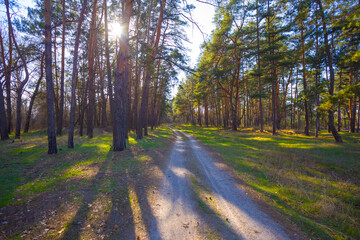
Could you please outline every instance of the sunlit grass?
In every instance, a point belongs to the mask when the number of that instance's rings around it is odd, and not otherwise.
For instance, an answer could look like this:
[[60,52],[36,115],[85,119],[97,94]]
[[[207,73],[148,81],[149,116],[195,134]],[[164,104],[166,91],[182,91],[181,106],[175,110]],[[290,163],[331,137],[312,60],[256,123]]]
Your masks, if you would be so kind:
[[214,148],[232,165],[237,169],[240,175],[252,188],[261,193],[273,205],[280,211],[288,216],[305,230],[314,238],[331,239],[360,238],[360,188],[359,184],[360,174],[360,155],[359,147],[360,134],[341,133],[344,139],[344,144],[335,144],[332,135],[322,130],[319,138],[297,134],[291,130],[281,131],[277,136],[272,136],[270,132],[261,133],[252,129],[242,129],[237,132],[228,131],[212,127],[208,128],[199,128],[188,125],[176,126],[197,137],[206,144]]
[[[72,179],[78,179],[86,182],[92,179],[98,172],[98,164],[113,158],[112,145],[112,133],[95,129],[95,138],[89,139],[85,136],[75,138],[75,149],[67,149],[67,134],[57,138],[58,146],[58,155],[47,155],[47,140],[46,131],[34,131],[22,135],[20,140],[0,142],[0,150],[1,154],[0,159],[0,207],[13,204],[19,204],[36,196],[41,193],[52,190]],[[166,140],[172,136],[171,130],[164,125],[158,129],[149,132],[149,136],[145,136],[143,140],[136,140],[134,133],[131,133],[127,142],[127,146],[130,150],[131,154],[125,155],[125,161],[119,161],[114,163],[114,169],[135,168],[137,163],[153,160],[146,153],[138,154],[139,150],[144,149],[152,149],[162,147],[169,143]]]

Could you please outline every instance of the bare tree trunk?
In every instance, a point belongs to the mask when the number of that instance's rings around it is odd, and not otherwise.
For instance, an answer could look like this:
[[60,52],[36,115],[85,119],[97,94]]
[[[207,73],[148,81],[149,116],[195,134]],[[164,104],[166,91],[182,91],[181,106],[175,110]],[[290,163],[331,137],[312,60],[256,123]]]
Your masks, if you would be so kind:
[[[132,107],[132,129],[136,129],[138,125],[138,119],[139,91],[140,82],[141,70],[141,66],[139,63],[139,38],[136,39],[135,55],[136,53],[135,60],[135,78],[134,95],[134,99]],[[140,26],[139,25],[140,14],[137,14],[135,26],[136,26],[136,35],[140,34],[139,33]],[[139,9],[141,6],[141,2],[142,1],[138,0],[137,4]]]
[[204,119],[206,127],[210,126],[209,125],[209,122],[208,117],[209,119],[208,112],[208,99],[205,95],[204,102],[204,106],[205,110],[203,111],[205,111],[204,115],[205,119]]
[[[320,120],[319,115],[320,115],[319,111],[320,101],[319,85],[320,81],[320,70],[319,51],[319,42],[318,23],[318,16],[316,13],[316,62],[317,60],[316,67],[315,83],[316,85],[316,107],[317,105],[316,114],[316,122],[315,137],[317,138],[319,134],[320,128]],[[341,84],[341,77],[340,79],[340,86]],[[341,123],[341,118],[340,121]]]
[[[96,45],[96,36],[97,30],[96,23],[97,1],[98,0],[94,0],[93,5],[91,21],[90,26],[90,33],[89,42],[88,57],[89,79],[88,83],[89,99],[89,103],[95,104],[95,70],[94,61],[95,55],[94,53]],[[94,119],[95,115],[94,111],[95,107],[89,105],[87,108],[87,134],[89,138],[92,138],[93,136]]]
[[15,138],[18,139],[20,138],[21,118],[21,99],[23,92],[23,90],[25,86],[29,79],[29,74],[26,61],[16,41],[13,30],[10,17],[9,4],[8,0],[5,0],[7,19],[8,17],[9,31],[9,37],[11,37],[14,42],[14,44],[22,62],[24,67],[25,73],[25,77],[23,81],[20,81],[19,85],[16,91],[17,91],[17,95],[16,122],[16,127]]
[[29,107],[27,114],[24,130],[24,133],[27,133],[29,129],[31,117],[32,110],[35,99],[37,95],[40,84],[43,77],[44,70],[43,72],[44,66],[44,54],[42,54],[40,68],[40,75],[38,81],[37,81],[35,89],[31,97]]
[[68,133],[68,148],[74,148],[74,142],[73,142],[75,123],[75,118],[76,96],[76,90],[77,80],[78,70],[77,66],[78,64],[78,52],[80,40],[81,29],[84,18],[84,14],[86,9],[87,4],[87,0],[83,0],[81,12],[79,18],[76,34],[74,48],[73,66],[72,73],[71,94],[70,116],[69,128]]
[[199,126],[202,126],[201,115],[200,101],[198,98],[198,122]]
[[7,121],[6,117],[5,106],[3,92],[2,84],[0,82],[0,128],[1,140],[5,140],[9,139],[9,137],[7,127]]
[[[341,129],[341,105],[339,102],[338,107],[338,127],[337,125],[338,129],[337,129],[340,133]],[[342,86],[341,87],[342,83],[342,69],[340,70],[339,79],[339,90],[341,90]]]
[[47,131],[48,135],[48,154],[56,154],[57,152],[56,138],[55,127],[54,101],[54,95],[52,75],[52,70],[51,35],[51,0],[44,0],[44,5],[45,27],[45,66],[46,78],[47,100],[47,107],[48,129]]
[[54,85],[54,92],[55,110],[55,117],[56,125],[60,124],[59,123],[59,86],[58,77],[57,52],[57,37],[56,32],[57,34],[56,27],[55,26],[55,31],[53,43],[54,45],[54,52],[53,50],[54,55],[53,57],[54,61],[53,68],[54,66],[55,74],[53,75]]
[[88,91],[89,82],[85,80],[85,77],[83,80],[82,86],[83,84],[82,100],[82,104],[79,111],[80,116],[79,117],[79,135],[82,136],[83,136],[84,121],[86,109],[87,109]]
[[359,107],[358,112],[357,127],[357,131],[359,134],[360,130],[360,97],[359,95],[358,102]]
[[[353,133],[355,132],[356,114],[356,94],[354,97],[349,99],[349,115],[350,113],[349,120],[349,133]],[[355,84],[353,78],[354,78],[354,74],[355,76],[357,75],[356,71],[355,74],[353,72],[355,71],[353,69],[350,69],[349,81],[349,85],[356,85],[356,81]]]
[[257,64],[258,70],[257,68],[258,74],[258,82],[259,100],[259,114],[260,128],[260,132],[263,132],[263,124],[264,126],[263,120],[263,116],[262,97],[262,89],[261,76],[261,72],[260,53],[260,45],[259,26],[259,12],[258,8],[259,8],[258,4],[258,0],[256,3],[257,7],[257,13],[256,11],[257,17]]
[[294,107],[293,96],[293,84],[291,80],[290,95],[290,128],[293,129],[293,111]]
[[304,42],[305,42],[304,38],[303,29],[303,22],[301,22],[301,38],[302,56],[302,64],[303,70],[302,68],[303,80],[303,85],[305,97],[304,103],[305,117],[305,125],[304,134],[307,136],[309,136],[309,115],[307,95],[307,83],[306,74],[305,55],[305,47]]
[[[4,102],[3,88],[1,82],[0,83],[0,128],[1,140],[5,140],[9,139],[8,122],[7,124],[8,119],[6,118],[5,101]],[[4,48],[3,43],[3,39],[1,33],[1,28],[0,30],[0,39],[1,55],[3,64],[3,68],[5,72],[5,86],[7,82],[7,67],[5,61]]]
[[[9,1],[5,0],[7,18],[8,22],[8,37],[9,59],[8,64],[6,68],[4,66],[5,74],[5,84],[6,90],[7,116],[7,127],[8,133],[11,133],[13,127],[12,124],[12,118],[11,97],[11,84],[10,86],[11,81],[12,61],[13,63],[12,52],[13,48],[12,39],[12,27],[9,9]],[[3,57],[4,65],[5,63],[5,58]],[[4,50],[2,50],[2,53],[4,53]]]
[[59,112],[57,130],[57,135],[62,135],[63,120],[64,108],[64,84],[65,64],[65,31],[66,23],[65,25],[66,20],[65,15],[65,0],[62,0],[62,19],[63,23],[62,28],[62,47],[61,52],[62,50],[61,61],[61,68],[60,87],[60,101]]
[[[328,93],[329,91],[330,96],[333,96],[334,88],[334,83],[335,79],[334,75],[333,62],[328,41],[328,35],[326,25],[326,21],[324,11],[323,9],[321,0],[317,0],[317,2],[319,6],[320,13],[322,20],[323,27],[324,39],[327,56],[328,61],[327,62],[329,67],[330,73],[330,79]],[[333,112],[330,108],[328,111],[329,127],[334,137],[336,142],[342,143],[342,139],[340,135],[338,133],[334,125],[334,116]]]
[[[155,81],[153,96],[152,107],[152,112],[151,110],[152,117],[151,124],[151,128],[152,130],[155,124],[156,126],[156,120],[157,114],[156,116],[156,111],[158,92],[158,85],[160,77],[160,73],[161,61],[159,58],[158,62],[157,71],[157,75]],[[164,41],[165,43],[166,32],[169,24],[168,22],[164,31],[162,41],[159,55],[161,56],[163,51]]]
[[[16,88],[17,96],[16,119],[16,123],[15,138],[18,139],[20,138],[21,124],[21,114],[22,100],[22,96],[24,88],[29,79],[29,74],[26,65],[25,59],[22,57],[21,57],[23,61],[26,74],[25,79],[22,81],[20,83],[17,89]],[[18,53],[21,56],[20,50],[15,41],[15,37],[14,39],[14,42],[17,47]]]
[[99,113],[101,113],[101,121],[100,125],[102,128],[106,126],[107,119],[106,116],[106,99],[104,91],[105,86],[104,85],[104,74],[103,55],[101,55],[101,59],[99,61],[99,67],[100,85],[100,90],[101,102],[100,106],[101,112],[99,109]]
[[[132,120],[131,111],[131,93],[132,83],[132,79],[130,75],[130,69],[128,75],[129,73],[127,88],[126,92],[127,90],[126,96],[127,94],[126,105],[126,127],[125,136],[127,140],[128,138],[128,134],[130,131],[130,125]],[[131,69],[132,67],[132,63],[130,58],[128,62],[129,66],[128,68]]]
[[122,24],[124,29],[124,33],[120,39],[120,49],[117,58],[117,63],[116,76],[114,84],[115,93],[114,96],[114,118],[113,129],[117,129],[113,133],[113,141],[114,151],[122,151],[126,149],[126,138],[125,134],[126,130],[126,115],[127,87],[129,79],[129,25],[132,9],[133,4],[133,0],[126,0],[124,3]]
[[[143,134],[142,129],[144,129],[144,135],[147,136],[148,113],[148,107],[149,89],[149,85],[151,80],[151,76],[150,69],[148,69],[147,72],[144,84],[141,103],[140,111],[140,115],[138,121],[138,127],[137,136],[138,140],[143,138]],[[155,58],[158,52],[158,47],[161,33],[161,29],[166,1],[167,0],[162,0],[160,12],[158,19],[157,25],[153,36],[152,47],[152,51],[151,56],[152,58],[151,62],[153,63],[155,62]],[[152,67],[154,66],[150,66],[150,68]]]

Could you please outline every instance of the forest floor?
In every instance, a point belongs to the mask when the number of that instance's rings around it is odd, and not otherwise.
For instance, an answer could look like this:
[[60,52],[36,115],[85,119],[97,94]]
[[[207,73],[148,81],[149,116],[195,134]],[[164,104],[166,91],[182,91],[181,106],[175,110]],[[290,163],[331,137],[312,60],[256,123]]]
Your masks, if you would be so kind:
[[211,127],[196,127],[188,125],[180,125],[176,128],[194,136],[212,149],[216,150],[217,154],[236,170],[240,179],[244,181],[246,186],[253,190],[266,202],[295,223],[313,239],[360,239],[360,133],[351,134],[341,131],[344,142],[343,144],[336,144],[331,134],[325,131],[321,132],[319,139],[312,136],[306,136],[287,130],[279,131],[278,135],[273,136],[270,132],[261,133],[252,129],[241,129],[237,132]]
[[174,138],[172,131],[166,127],[162,127],[150,132],[148,137],[138,142],[131,134],[127,143],[128,148],[122,152],[113,152],[111,148],[112,142],[112,133],[103,129],[96,129],[93,140],[85,137],[75,137],[75,149],[67,149],[67,134],[57,138],[58,148],[58,153],[54,155],[47,155],[47,140],[46,131],[37,131],[22,135],[20,140],[0,142],[0,239],[136,239],[139,234],[147,230],[141,215],[149,215],[150,208],[147,202],[147,194],[153,191],[155,186],[157,169],[162,169],[166,163],[169,150]]
[[[236,132],[214,128],[202,128],[183,125],[175,127],[183,131],[175,131],[165,126],[150,132],[149,136],[140,141],[135,140],[133,134],[129,137],[127,150],[120,152],[111,152],[112,134],[104,129],[97,129],[92,140],[82,136],[75,138],[75,149],[66,149],[67,135],[58,138],[58,155],[47,155],[47,142],[46,131],[37,131],[22,135],[20,140],[0,142],[0,239],[175,239],[231,239],[249,239],[306,238],[288,218],[313,238],[327,239],[359,238],[360,188],[359,134],[342,134],[345,139],[345,144],[335,144],[329,134],[323,132],[318,140],[285,130],[276,136],[247,129]],[[203,142],[193,140],[192,135]]]

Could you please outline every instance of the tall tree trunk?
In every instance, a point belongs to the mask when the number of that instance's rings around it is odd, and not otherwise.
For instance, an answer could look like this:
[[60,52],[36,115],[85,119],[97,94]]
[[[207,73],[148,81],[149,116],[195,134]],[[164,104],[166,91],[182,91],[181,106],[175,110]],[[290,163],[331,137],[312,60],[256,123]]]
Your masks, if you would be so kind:
[[357,131],[359,134],[360,130],[360,97],[359,95],[358,101],[359,109],[358,107],[358,112],[357,127]]
[[291,68],[289,75],[288,80],[285,85],[285,78],[284,76],[282,77],[283,81],[282,85],[283,91],[283,97],[281,103],[280,109],[281,111],[279,115],[280,120],[278,121],[280,122],[284,116],[285,120],[285,129],[286,127],[286,105],[287,99],[288,87],[290,83],[292,78],[293,68]]
[[293,129],[293,111],[294,107],[293,96],[293,84],[291,80],[290,93],[290,128]]
[[3,92],[2,84],[0,82],[0,128],[1,140],[5,140],[9,139],[9,137],[7,127],[7,121],[6,117],[5,106]]
[[10,17],[9,4],[8,0],[5,0],[6,10],[9,27],[9,37],[12,38],[13,42],[23,64],[25,72],[25,77],[23,81],[20,81],[19,85],[16,91],[17,91],[17,103],[16,114],[17,112],[16,119],[16,127],[15,138],[18,139],[20,138],[21,118],[21,108],[22,102],[21,104],[22,99],[21,99],[23,91],[24,88],[29,79],[29,73],[27,68],[27,64],[23,54],[22,53],[16,41],[12,26]]
[[82,96],[82,101],[79,113],[80,113],[79,120],[79,135],[82,136],[83,136],[84,121],[86,109],[87,109],[88,101],[88,92],[89,82],[84,79],[86,78],[83,78],[83,82],[82,85],[83,89]]
[[309,112],[308,108],[307,89],[306,68],[305,59],[305,46],[304,42],[305,42],[303,30],[303,22],[301,22],[301,39],[302,57],[302,63],[303,85],[305,98],[304,102],[305,118],[305,125],[304,134],[307,136],[309,136]]
[[[338,107],[338,123],[337,125],[338,129],[337,129],[340,133],[341,129],[341,105],[339,102]],[[339,79],[339,90],[341,90],[342,86],[341,87],[342,83],[342,69],[340,70]]]
[[116,75],[114,85],[115,92],[114,97],[114,118],[113,129],[117,129],[113,133],[113,141],[114,151],[121,151],[125,150],[126,146],[126,115],[127,87],[129,79],[129,25],[132,9],[133,4],[133,0],[126,0],[124,3],[122,25],[124,30],[124,34],[120,37],[120,49],[117,58],[117,64]]
[[292,127],[295,128],[295,126],[299,125],[299,121],[296,125],[296,115],[298,106],[296,109],[295,104],[295,102],[297,106],[298,102],[297,100],[298,90],[298,68],[297,71],[295,83],[294,101],[293,116],[294,120],[293,121],[294,126]]
[[14,42],[15,45],[18,53],[23,63],[25,71],[25,77],[23,81],[20,81],[18,88],[16,89],[17,95],[16,119],[16,123],[15,138],[18,139],[20,138],[21,124],[21,114],[22,100],[22,96],[24,89],[25,86],[29,79],[29,75],[26,62],[24,57],[19,48],[16,42],[14,35],[12,34]]
[[320,98],[319,88],[320,80],[320,69],[319,50],[319,42],[318,23],[318,16],[316,13],[316,62],[317,60],[316,67],[315,81],[316,89],[316,122],[315,137],[317,138],[319,134],[320,128],[320,112],[319,114]]
[[[5,0],[7,18],[8,22],[8,49],[9,59],[8,64],[6,68],[4,66],[5,74],[5,84],[6,90],[7,116],[7,127],[8,133],[11,133],[13,127],[12,124],[12,117],[11,96],[11,84],[10,86],[11,80],[12,64],[13,60],[12,55],[13,46],[12,41],[12,30],[13,32],[11,21],[9,7],[9,1]],[[3,58],[4,63],[5,65],[5,58]]]
[[[149,91],[149,87],[151,79],[151,68],[153,68],[152,64],[151,65],[147,71],[143,88],[143,90],[139,117],[138,122],[138,127],[137,136],[138,140],[143,138],[143,134],[142,129],[144,129],[144,133],[145,137],[147,135],[148,113],[148,105]],[[161,33],[161,29],[163,20],[164,11],[166,3],[166,0],[162,0],[161,5],[160,13],[158,19],[157,25],[154,34],[152,38],[152,44],[151,63],[155,62],[155,58],[157,55],[158,51],[158,47]]]
[[202,126],[201,115],[201,110],[200,105],[201,107],[200,103],[200,99],[198,99],[198,122],[199,126]]
[[[139,63],[139,38],[136,38],[135,57],[135,78],[134,95],[134,99],[132,107],[132,129],[137,129],[138,123],[138,115],[139,95],[140,78],[141,74],[141,66]],[[138,14],[137,13],[135,27],[136,25],[136,35],[140,34],[139,33],[140,28],[139,24],[140,14]],[[137,3],[139,10],[141,6],[141,0],[138,0]]]
[[[318,6],[319,4],[320,15],[322,19],[323,28],[324,40],[326,50],[327,58],[327,63],[329,67],[330,73],[330,79],[328,93],[329,91],[330,96],[333,96],[334,92],[334,85],[335,79],[334,75],[333,62],[332,56],[330,51],[330,47],[328,41],[328,36],[326,22],[324,11],[323,9],[321,0],[317,0]],[[340,135],[338,133],[335,127],[334,122],[334,114],[333,112],[330,108],[328,111],[328,124],[333,136],[334,136],[336,142],[342,143],[342,139]]]
[[54,95],[52,75],[52,70],[51,35],[51,0],[44,0],[44,5],[45,27],[45,65],[46,79],[47,101],[47,109],[48,127],[47,131],[48,135],[48,154],[56,154],[57,152],[55,125],[54,101]]
[[[356,114],[356,94],[354,97],[349,99],[349,115],[350,113],[349,122],[349,133],[353,133],[355,132]],[[349,80],[349,86],[356,85],[356,81],[354,84],[354,76],[356,76],[356,70],[354,75],[354,69],[350,69]]]
[[101,55],[101,59],[99,61],[99,67],[100,85],[100,92],[101,102],[100,106],[101,112],[99,109],[99,113],[101,113],[101,121],[100,125],[103,129],[106,125],[107,120],[106,115],[106,102],[107,100],[105,96],[104,89],[105,88],[104,83],[104,68],[105,70],[103,63],[103,55]]
[[55,113],[56,125],[59,124],[59,97],[59,86],[58,77],[57,52],[57,33],[56,28],[55,26],[55,31],[53,43],[54,45],[54,52],[53,50],[54,55],[53,57],[54,61],[54,65],[55,74],[53,75],[54,81],[54,93],[55,109]]
[[[160,73],[161,61],[159,58],[158,62],[156,79],[155,80],[154,90],[153,94],[152,109],[151,113],[152,115],[151,125],[151,129],[153,129],[153,126],[156,125],[156,116],[157,118],[156,111],[156,106],[158,95],[158,85],[160,77]],[[161,56],[163,51],[164,41],[165,43],[166,32],[169,25],[169,23],[167,23],[167,24],[164,31],[161,45],[159,55]]]
[[42,54],[40,68],[40,75],[36,84],[35,90],[34,91],[31,97],[29,107],[27,114],[26,119],[24,130],[24,133],[27,133],[29,129],[31,117],[32,110],[35,99],[37,95],[40,84],[43,77],[44,70],[43,72],[44,66],[44,54]]
[[208,112],[208,98],[209,97],[205,96],[204,101],[204,110],[205,108],[204,112],[205,111],[204,115],[205,119],[204,119],[206,127],[210,126],[209,125],[209,122],[208,117],[209,119]]
[[73,142],[75,123],[75,118],[76,96],[76,87],[77,83],[78,67],[77,69],[78,61],[78,52],[80,40],[81,29],[84,18],[84,14],[86,9],[87,4],[87,0],[84,0],[82,4],[82,8],[80,13],[75,39],[74,48],[73,67],[72,72],[71,93],[70,117],[70,118],[68,134],[68,148],[74,148],[74,142]]
[[262,91],[261,74],[260,52],[260,44],[259,25],[259,21],[260,23],[259,16],[259,10],[258,1],[256,2],[257,8],[256,12],[257,16],[257,60],[258,82],[259,100],[259,116],[260,128],[260,132],[263,132],[263,124],[264,126],[263,119],[262,95]]
[[62,0],[62,19],[63,23],[62,28],[62,46],[61,53],[62,51],[61,58],[61,67],[60,86],[60,99],[59,112],[57,128],[57,135],[62,135],[63,120],[64,106],[64,85],[65,65],[65,31],[66,23],[65,25],[66,20],[65,15],[65,0]]
[[[9,139],[8,125],[7,122],[8,120],[6,116],[5,104],[3,92],[3,86],[0,81],[0,130],[1,140],[4,140]],[[5,61],[4,47],[3,43],[3,39],[1,33],[1,28],[0,30],[0,38],[1,56],[3,64],[3,68],[5,72],[5,86],[7,82],[7,67]]]
[[[97,31],[96,20],[97,4],[97,0],[94,0],[93,5],[91,21],[90,26],[89,49],[88,50],[88,60],[89,76],[88,87],[89,103],[95,104],[95,68],[94,64],[96,43],[96,35]],[[88,105],[87,110],[87,134],[89,138],[92,138],[93,136],[94,119],[95,115],[94,110],[94,106],[92,106]]]
[[[126,129],[125,136],[126,134],[126,139],[128,139],[128,134],[130,131],[130,126],[132,119],[131,112],[131,98],[132,82],[132,78],[130,75],[130,71],[129,74],[127,87],[127,91],[126,96],[127,94],[126,105]],[[127,68],[132,69],[132,63],[130,58],[128,63],[129,65],[129,67]]]

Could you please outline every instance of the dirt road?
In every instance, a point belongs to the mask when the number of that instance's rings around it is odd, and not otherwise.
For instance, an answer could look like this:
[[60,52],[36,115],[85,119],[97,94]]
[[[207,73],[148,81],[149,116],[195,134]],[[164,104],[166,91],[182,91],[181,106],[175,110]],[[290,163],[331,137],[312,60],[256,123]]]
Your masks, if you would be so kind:
[[150,228],[149,237],[153,239],[274,239],[293,239],[298,237],[280,224],[274,220],[258,206],[236,182],[230,174],[223,169],[221,162],[212,157],[199,143],[186,133],[174,129],[176,136],[176,141],[171,152],[169,162],[164,172],[164,179],[157,193],[156,200],[151,207],[155,220]]

